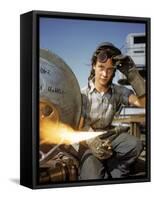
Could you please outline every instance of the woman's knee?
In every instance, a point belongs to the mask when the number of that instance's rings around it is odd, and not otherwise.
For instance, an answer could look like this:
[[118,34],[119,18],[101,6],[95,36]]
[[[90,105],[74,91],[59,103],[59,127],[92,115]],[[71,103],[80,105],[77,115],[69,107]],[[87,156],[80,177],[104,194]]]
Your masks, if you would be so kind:
[[97,179],[102,179],[104,174],[104,168],[103,163],[99,160],[92,154],[89,153],[84,155],[81,161],[80,169],[80,173],[79,178],[80,180]]
[[143,145],[142,141],[138,138],[134,136],[127,134],[123,134],[118,137],[120,138],[117,138],[114,142],[115,150],[114,148],[115,152],[117,152],[119,156],[121,155],[125,155],[130,154],[136,156],[136,157],[139,156],[139,155],[143,149]]

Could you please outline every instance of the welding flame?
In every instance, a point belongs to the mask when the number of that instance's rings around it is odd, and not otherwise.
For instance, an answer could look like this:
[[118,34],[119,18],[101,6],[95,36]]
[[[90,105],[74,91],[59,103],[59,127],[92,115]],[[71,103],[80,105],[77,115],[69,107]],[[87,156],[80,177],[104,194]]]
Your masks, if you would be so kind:
[[76,131],[72,129],[72,128],[67,125],[60,123],[54,123],[50,120],[45,120],[47,119],[40,121],[40,143],[43,144],[43,143],[50,144],[58,144],[62,143],[67,144],[72,144],[76,143],[93,138],[103,133],[97,132],[86,132]]

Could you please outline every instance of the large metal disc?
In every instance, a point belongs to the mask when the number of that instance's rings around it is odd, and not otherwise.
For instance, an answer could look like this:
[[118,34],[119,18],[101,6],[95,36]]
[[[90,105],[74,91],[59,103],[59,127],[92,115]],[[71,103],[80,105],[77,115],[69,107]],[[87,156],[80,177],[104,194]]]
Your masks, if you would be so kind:
[[77,80],[75,76],[67,64],[59,57],[53,53],[49,51],[44,49],[40,49],[40,101],[46,102],[44,101],[46,101],[54,107],[53,112],[55,108],[56,110],[56,114],[60,115],[56,118],[58,119],[63,123],[71,125],[73,128],[77,128],[78,126],[79,121],[81,113],[81,97],[80,88]]

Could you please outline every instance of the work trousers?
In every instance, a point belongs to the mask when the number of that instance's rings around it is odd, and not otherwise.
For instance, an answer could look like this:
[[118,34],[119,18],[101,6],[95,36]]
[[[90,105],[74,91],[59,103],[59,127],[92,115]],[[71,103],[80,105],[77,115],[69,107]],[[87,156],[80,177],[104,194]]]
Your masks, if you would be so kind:
[[92,154],[90,149],[87,149],[82,156],[80,160],[80,167],[79,180],[99,179],[116,178],[123,178],[128,176],[129,174],[131,165],[135,162],[138,157],[143,149],[143,145],[141,141],[136,137],[131,135],[128,133],[122,133],[112,141],[113,156],[106,160],[100,160],[97,158]]

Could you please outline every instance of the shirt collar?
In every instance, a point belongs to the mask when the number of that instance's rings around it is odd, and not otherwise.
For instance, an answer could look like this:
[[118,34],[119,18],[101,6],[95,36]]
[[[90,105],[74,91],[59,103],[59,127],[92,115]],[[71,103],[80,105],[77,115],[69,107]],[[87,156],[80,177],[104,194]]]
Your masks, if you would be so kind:
[[[89,81],[89,88],[90,88],[89,92],[91,93],[96,90],[95,83],[94,85],[95,77]],[[110,86],[110,87],[108,91],[111,92],[113,91],[113,82]]]

